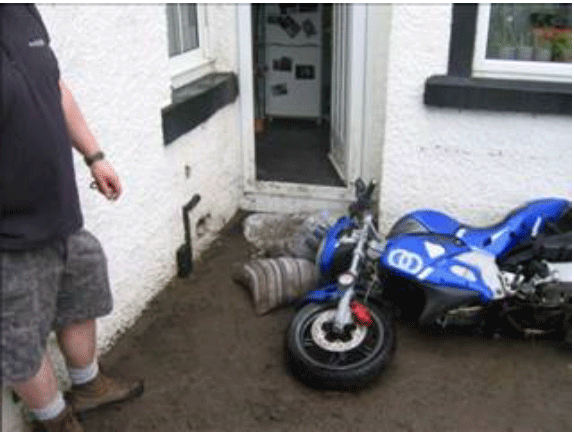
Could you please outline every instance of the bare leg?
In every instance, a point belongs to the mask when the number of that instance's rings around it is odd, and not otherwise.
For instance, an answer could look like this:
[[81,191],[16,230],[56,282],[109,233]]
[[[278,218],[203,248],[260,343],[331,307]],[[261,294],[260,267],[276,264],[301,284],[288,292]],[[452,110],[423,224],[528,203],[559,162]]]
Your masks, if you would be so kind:
[[60,348],[66,360],[68,367],[80,369],[85,367],[92,363],[95,357],[96,349],[96,324],[95,320],[89,320],[84,322],[72,324],[57,330],[57,337]]
[[39,409],[51,403],[57,396],[58,391],[57,382],[51,361],[47,353],[44,354],[40,368],[36,375],[26,381],[11,385],[15,391],[27,406],[31,409]]

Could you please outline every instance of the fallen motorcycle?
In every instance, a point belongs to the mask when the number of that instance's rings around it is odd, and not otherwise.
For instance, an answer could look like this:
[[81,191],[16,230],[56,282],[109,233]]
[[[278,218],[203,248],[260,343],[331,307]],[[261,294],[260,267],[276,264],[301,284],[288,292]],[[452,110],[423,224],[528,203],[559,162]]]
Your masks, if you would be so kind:
[[503,330],[523,334],[551,334],[571,344],[571,201],[551,198],[532,201],[513,211],[501,222],[488,228],[475,228],[462,224],[444,213],[432,210],[420,210],[409,213],[396,222],[385,239],[380,237],[371,208],[375,183],[367,185],[359,179],[356,183],[356,200],[351,204],[349,214],[325,229],[316,260],[321,279],[320,288],[307,294],[289,326],[286,339],[287,359],[292,372],[301,380],[313,386],[335,389],[351,389],[364,386],[380,374],[393,358],[396,342],[394,319],[397,310],[405,317],[415,318],[419,324],[445,327],[451,325],[471,326],[489,335]]

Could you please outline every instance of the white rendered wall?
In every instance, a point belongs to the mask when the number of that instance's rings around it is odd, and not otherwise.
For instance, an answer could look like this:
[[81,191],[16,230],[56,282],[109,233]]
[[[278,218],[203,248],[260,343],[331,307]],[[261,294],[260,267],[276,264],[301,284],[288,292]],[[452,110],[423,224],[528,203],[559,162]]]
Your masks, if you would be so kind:
[[501,217],[513,207],[529,199],[544,196],[559,196],[572,199],[572,116],[539,115],[428,107],[423,104],[424,82],[432,74],[446,74],[448,61],[452,5],[419,5],[393,4],[386,92],[386,100],[380,99],[381,106],[374,105],[372,109],[378,112],[384,107],[385,116],[384,129],[379,137],[373,136],[372,146],[383,146],[381,201],[382,228],[386,229],[402,214],[411,209],[422,207],[441,209],[452,214],[469,223],[489,223]]
[[[106,350],[116,334],[132,324],[148,302],[176,273],[175,252],[183,242],[182,206],[197,192],[202,198],[190,215],[195,256],[213,239],[215,234],[236,211],[240,189],[238,103],[226,106],[204,123],[164,148],[161,129],[161,109],[170,99],[165,5],[145,5],[40,5],[40,10],[52,39],[52,46],[59,60],[62,76],[66,80],[92,129],[123,182],[123,195],[116,203],[110,203],[88,186],[91,179],[88,171],[80,157],[76,157],[76,171],[86,227],[99,238],[108,256],[110,278],[115,301],[113,314],[99,321],[99,350]],[[208,8],[211,53],[218,71],[237,71],[235,5],[215,5]],[[206,215],[205,232],[199,240],[194,228],[197,220]]]

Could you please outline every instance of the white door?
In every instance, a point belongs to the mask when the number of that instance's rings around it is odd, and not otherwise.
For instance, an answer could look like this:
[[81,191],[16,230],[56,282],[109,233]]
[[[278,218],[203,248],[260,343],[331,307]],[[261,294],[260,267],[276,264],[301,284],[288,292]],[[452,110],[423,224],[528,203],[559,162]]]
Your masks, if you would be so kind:
[[240,206],[246,210],[288,212],[307,211],[327,209],[345,209],[353,195],[353,182],[361,173],[363,137],[366,19],[366,4],[334,5],[333,40],[333,74],[332,91],[336,104],[332,106],[331,119],[332,129],[331,152],[330,157],[346,184],[346,187],[319,186],[282,182],[258,181],[256,175],[254,125],[253,74],[251,4],[237,4],[238,16],[239,73],[243,166],[243,181],[244,193]]
[[353,182],[361,173],[360,160],[363,138],[365,55],[365,37],[366,9],[365,5],[345,4],[333,4],[333,46],[331,104],[331,126],[330,149],[329,157],[340,177],[347,182]]

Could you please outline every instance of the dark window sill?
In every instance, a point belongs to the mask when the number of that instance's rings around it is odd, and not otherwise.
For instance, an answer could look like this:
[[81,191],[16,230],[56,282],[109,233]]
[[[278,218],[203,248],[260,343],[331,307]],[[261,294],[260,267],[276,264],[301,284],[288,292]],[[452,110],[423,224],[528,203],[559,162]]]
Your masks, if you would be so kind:
[[208,119],[220,109],[236,100],[239,93],[237,77],[234,73],[212,73],[172,92],[172,104],[162,109],[162,127],[165,146],[169,144]]
[[572,115],[572,84],[564,83],[477,78],[448,75],[442,76],[430,76],[425,83],[424,101],[425,105],[440,107],[450,107],[462,109],[479,109],[497,111],[504,111]]

